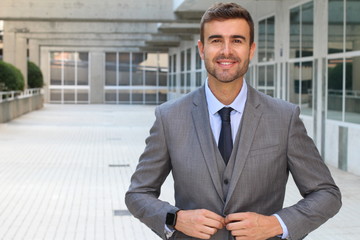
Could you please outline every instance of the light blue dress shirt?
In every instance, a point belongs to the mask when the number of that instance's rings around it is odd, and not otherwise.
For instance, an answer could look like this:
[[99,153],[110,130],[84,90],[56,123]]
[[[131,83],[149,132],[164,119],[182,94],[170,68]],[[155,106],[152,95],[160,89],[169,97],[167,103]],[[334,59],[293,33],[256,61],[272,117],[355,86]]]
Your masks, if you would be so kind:
[[220,102],[213,94],[210,89],[208,85],[208,81],[206,79],[205,87],[205,91],[206,99],[208,106],[209,115],[211,128],[215,139],[218,145],[218,140],[220,135],[221,127],[221,119],[218,111],[224,107],[230,107],[234,109],[230,114],[230,118],[232,133],[232,137],[234,143],[240,125],[242,116],[244,110],[247,97],[247,85],[244,80],[243,86],[240,92],[233,102],[229,105],[225,105]]
[[[216,142],[218,145],[218,140],[220,135],[221,127],[221,119],[218,111],[224,107],[230,107],[234,109],[231,113],[230,118],[232,133],[232,138],[234,143],[241,122],[242,114],[243,114],[247,98],[247,84],[244,78],[242,89],[233,102],[229,105],[225,105],[220,102],[214,95],[210,89],[208,85],[208,80],[206,80],[205,85],[205,91],[206,99],[208,106],[209,116],[211,128]],[[274,214],[280,223],[283,230],[282,239],[286,239],[288,236],[288,232],[287,228],[285,224],[278,214]]]

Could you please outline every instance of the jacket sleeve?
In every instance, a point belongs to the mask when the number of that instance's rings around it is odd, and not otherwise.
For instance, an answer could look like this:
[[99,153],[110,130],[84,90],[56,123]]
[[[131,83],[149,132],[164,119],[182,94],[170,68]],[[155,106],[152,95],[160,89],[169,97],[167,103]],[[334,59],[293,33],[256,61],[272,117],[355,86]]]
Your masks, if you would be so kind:
[[289,125],[288,136],[287,156],[288,162],[288,167],[300,192],[303,197],[297,204],[283,209],[277,213],[284,222],[288,229],[289,233],[289,239],[295,240],[304,238],[309,233],[317,228],[338,212],[341,206],[341,194],[339,188],[336,186],[329,170],[322,159],[313,141],[307,134],[303,123],[299,117],[300,111],[297,106],[293,111],[292,118]]
[[143,153],[140,157],[138,165],[135,172],[132,177],[130,186],[125,196],[125,202],[130,212],[137,218],[151,229],[162,238],[165,239],[164,232],[166,214],[170,210],[176,208],[168,203],[158,199],[161,187],[171,170],[171,165],[169,155],[167,149],[165,135],[159,106],[155,111],[156,119],[150,131],[150,135],[146,140],[146,147]]

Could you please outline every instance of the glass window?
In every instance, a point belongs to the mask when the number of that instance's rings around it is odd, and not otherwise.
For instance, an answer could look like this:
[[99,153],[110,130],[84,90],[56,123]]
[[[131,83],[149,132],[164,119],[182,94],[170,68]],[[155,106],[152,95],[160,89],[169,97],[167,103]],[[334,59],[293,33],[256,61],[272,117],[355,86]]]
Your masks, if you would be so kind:
[[62,99],[62,93],[60,89],[51,89],[50,92],[50,102],[59,103],[61,103]]
[[128,90],[119,90],[118,93],[118,99],[120,103],[130,103],[130,91]]
[[143,90],[133,90],[132,93],[132,101],[133,103],[137,103],[142,104],[144,99],[144,95]]
[[313,101],[313,63],[311,62],[302,62],[301,65],[301,77],[300,88],[301,86],[300,94],[301,110],[302,114],[307,115],[312,115]]
[[184,92],[185,82],[185,75],[186,74],[182,73],[180,75],[180,82],[181,92],[183,93]]
[[344,62],[343,59],[333,59],[328,61],[328,101],[327,106],[328,104],[328,110],[327,115],[329,119],[342,120],[343,104],[343,74],[344,74],[343,70],[343,66]]
[[173,56],[169,55],[168,60],[168,64],[169,68],[168,71],[169,81],[168,85],[169,89],[172,89],[173,85],[173,75],[174,77],[173,72],[174,74],[173,69]]
[[156,102],[157,96],[157,92],[154,90],[147,90],[145,93],[145,102],[148,104],[155,104]]
[[54,52],[50,53],[50,85],[62,85],[62,63],[61,52]]
[[65,102],[71,103],[75,103],[75,90],[66,89],[65,91],[64,89],[64,102],[67,103]]
[[186,55],[186,70],[189,71],[191,70],[191,48],[189,48],[188,50],[187,48]]
[[88,103],[89,99],[89,95],[87,90],[78,90],[77,93],[77,102],[82,103]]
[[310,2],[303,5],[302,6],[302,18],[301,27],[302,25],[301,34],[301,45],[302,49],[301,53],[301,57],[313,56],[313,35],[314,11],[313,2]]
[[122,86],[126,86],[130,85],[130,53],[118,53],[118,76],[119,80],[118,81],[118,85]]
[[[257,88],[266,94],[273,96],[275,88],[274,86],[275,76],[275,65],[273,64],[269,64],[265,65],[260,65],[258,68],[258,79]],[[250,75],[246,76],[249,77],[249,76]]]
[[266,60],[266,20],[263,20],[259,22],[259,30],[258,47],[258,56],[259,62],[267,61]]
[[344,1],[342,0],[329,0],[328,7],[328,25],[329,23],[328,30],[329,28],[328,35],[328,54],[341,52],[343,51],[343,47],[344,17]]
[[186,86],[189,88],[191,85],[191,73],[188,72],[186,75]]
[[274,80],[275,76],[274,65],[268,65],[266,71],[267,76],[266,77],[266,86],[273,87],[274,85]]
[[275,37],[274,39],[275,31],[275,17],[271,17],[266,19],[259,22],[259,33],[258,50],[258,54],[259,62],[275,61],[274,60],[274,44]]
[[145,73],[145,85],[148,86],[157,86],[157,82],[158,66],[158,54],[151,53],[147,53],[146,56],[146,58],[143,63],[139,63],[144,67]]
[[[114,79],[114,75],[110,69],[118,69],[117,80],[110,82],[116,85],[105,84],[105,103],[123,103],[156,104],[164,102],[158,96],[159,91],[163,91],[168,92],[168,77],[175,79],[175,73],[172,72],[175,68],[176,55],[170,56],[166,54],[143,52],[121,52],[117,53],[106,53],[106,64],[108,71],[107,75],[113,79]],[[170,66],[170,71],[168,74],[168,69]],[[115,67],[110,68],[111,64]]]
[[256,66],[249,66],[248,70],[245,76],[246,81],[251,85],[254,86],[256,86],[255,82],[255,78],[253,77],[255,70],[254,71],[255,67]]
[[196,87],[198,87],[202,85],[202,73],[200,72],[196,72]]
[[75,85],[75,66],[76,62],[75,57],[75,53],[73,52],[63,52],[64,71],[64,85]]
[[160,72],[158,73],[159,75],[159,81],[158,85],[161,86],[167,86],[167,73],[164,68],[160,68]]
[[116,66],[117,58],[116,53],[106,53],[105,58],[105,85],[108,86],[115,86],[117,85],[116,74]]
[[[135,86],[144,85],[144,74],[145,66],[143,66],[144,57],[142,52],[138,53],[133,53],[132,56],[132,81],[131,85]],[[148,77],[151,78],[151,76]]]
[[345,102],[345,121],[350,122],[356,123],[360,123],[360,56],[358,57],[350,58],[346,59],[346,79],[345,77],[346,82],[345,87],[346,87]]
[[266,77],[265,74],[266,70],[266,66],[259,66],[259,75],[258,86],[261,87],[265,87],[265,81]]
[[180,61],[180,65],[181,63],[180,68],[181,72],[185,71],[185,51],[181,51],[181,53],[180,58],[181,56]]
[[290,10],[290,58],[300,58],[309,56],[313,56],[313,35],[314,13],[314,7],[312,1]]
[[78,53],[77,70],[77,85],[88,85],[89,83],[89,61],[88,52],[80,52]]
[[275,59],[275,17],[271,17],[267,19],[267,57],[269,61],[274,61]]
[[302,114],[307,115],[312,115],[313,89],[313,62],[297,62],[295,63],[291,63],[289,67],[289,77],[290,75],[289,92],[290,102],[291,102],[300,106]]
[[117,102],[116,95],[116,90],[107,90],[105,94],[105,101],[109,103],[115,103]]
[[297,7],[290,10],[290,58],[295,58],[300,57],[300,7]]
[[358,0],[346,0],[346,51],[355,51],[360,50],[360,15],[359,17],[360,9],[360,1]]
[[[328,36],[328,53],[339,53],[343,52],[356,51],[360,50],[360,19],[359,15],[360,9],[360,1],[356,0],[329,0],[328,17],[328,23],[329,27]],[[344,30],[344,25],[346,27]]]
[[89,88],[88,90],[89,82],[89,52],[51,52],[50,55],[50,102],[55,103],[88,103],[89,99]]

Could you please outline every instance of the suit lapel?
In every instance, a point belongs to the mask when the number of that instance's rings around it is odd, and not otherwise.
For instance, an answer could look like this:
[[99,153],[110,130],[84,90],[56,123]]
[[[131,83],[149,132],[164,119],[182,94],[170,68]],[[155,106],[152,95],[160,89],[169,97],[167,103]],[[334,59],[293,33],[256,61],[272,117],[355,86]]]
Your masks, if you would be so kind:
[[194,106],[192,110],[192,114],[193,120],[195,127],[197,136],[199,140],[200,146],[202,152],[211,177],[216,190],[220,198],[224,201],[223,196],[220,177],[216,161],[216,156],[213,141],[213,136],[210,125],[208,109],[205,96],[205,91],[203,87],[198,90],[198,94],[194,94]]
[[233,171],[229,189],[227,196],[227,200],[226,204],[228,204],[235,189],[240,177],[245,165],[256,131],[258,125],[261,117],[262,113],[259,109],[257,109],[260,104],[257,100],[256,95],[257,94],[248,84],[248,96],[243,115],[240,128],[240,132],[237,140],[238,144],[238,148],[236,153],[235,160],[234,170]]

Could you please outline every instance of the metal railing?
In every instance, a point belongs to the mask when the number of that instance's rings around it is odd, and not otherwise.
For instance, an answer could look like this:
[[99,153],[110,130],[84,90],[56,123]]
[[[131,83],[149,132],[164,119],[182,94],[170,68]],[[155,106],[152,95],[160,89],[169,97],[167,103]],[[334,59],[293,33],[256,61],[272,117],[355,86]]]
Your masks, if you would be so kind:
[[11,100],[24,98],[42,94],[42,88],[34,88],[30,89],[27,89],[23,91],[0,91],[0,102],[11,101]]

